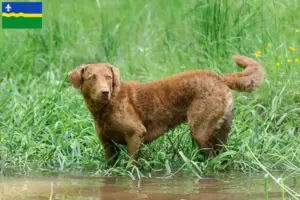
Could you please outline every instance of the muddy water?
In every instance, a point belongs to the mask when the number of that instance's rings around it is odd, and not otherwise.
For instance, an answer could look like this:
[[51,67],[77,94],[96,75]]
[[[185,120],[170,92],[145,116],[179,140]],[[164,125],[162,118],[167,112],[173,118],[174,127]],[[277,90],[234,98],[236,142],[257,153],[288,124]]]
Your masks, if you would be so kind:
[[[177,174],[170,178],[163,178],[164,174],[158,174],[151,178],[134,181],[125,177],[101,177],[70,175],[42,176],[4,176],[0,177],[0,200],[13,199],[24,199],[28,200],[43,199],[51,200],[54,199],[99,199],[103,200],[120,199],[124,200],[147,199],[161,200],[174,199],[187,199],[226,200],[245,199],[249,200],[260,199],[265,199],[264,184],[264,174],[249,175],[242,173],[225,173],[227,174],[209,175],[205,176],[200,179],[195,178],[192,174]],[[279,186],[270,180],[269,183],[269,199],[282,199],[282,191]],[[300,192],[300,175],[296,175],[285,180],[285,184],[296,191]],[[289,197],[286,193],[284,197]]]

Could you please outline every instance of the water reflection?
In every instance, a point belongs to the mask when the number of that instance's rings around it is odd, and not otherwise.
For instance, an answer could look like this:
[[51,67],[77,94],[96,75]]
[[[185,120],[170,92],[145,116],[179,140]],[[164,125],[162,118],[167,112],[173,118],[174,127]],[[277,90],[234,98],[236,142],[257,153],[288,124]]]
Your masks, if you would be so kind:
[[[177,175],[172,178],[168,179],[159,178],[143,179],[139,181],[133,181],[124,177],[110,177],[106,178],[85,176],[87,177],[70,175],[66,176],[48,177],[4,177],[0,178],[0,200],[13,199],[67,199],[99,199],[103,200],[120,199],[124,200],[147,199],[204,199],[208,200],[217,199],[226,200],[245,199],[265,199],[263,174],[252,176],[240,173],[238,174],[223,174],[215,176],[208,176],[198,180],[190,174],[185,174]],[[274,184],[270,180],[269,187],[269,199],[281,199],[281,190],[278,185]],[[296,183],[300,176],[293,176],[284,183],[297,190],[300,186]]]

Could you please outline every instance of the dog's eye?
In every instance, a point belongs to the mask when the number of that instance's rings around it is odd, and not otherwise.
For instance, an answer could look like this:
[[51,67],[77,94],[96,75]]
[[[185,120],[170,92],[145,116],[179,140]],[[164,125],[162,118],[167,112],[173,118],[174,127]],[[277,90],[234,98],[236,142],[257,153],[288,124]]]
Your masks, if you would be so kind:
[[95,75],[91,75],[86,78],[89,80],[95,80]]
[[105,76],[106,81],[107,80],[111,80],[113,78],[110,76]]

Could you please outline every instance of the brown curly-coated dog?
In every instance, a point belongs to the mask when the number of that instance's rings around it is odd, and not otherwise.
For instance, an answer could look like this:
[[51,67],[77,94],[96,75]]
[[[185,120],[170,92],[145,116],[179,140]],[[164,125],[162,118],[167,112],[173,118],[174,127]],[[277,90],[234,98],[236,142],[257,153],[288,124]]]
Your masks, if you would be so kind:
[[115,143],[126,144],[128,149],[128,155],[136,159],[138,151],[142,143],[150,143],[171,128],[185,121],[189,122],[192,137],[202,152],[205,157],[212,157],[216,156],[215,150],[221,149],[227,140],[227,136],[230,131],[233,114],[233,101],[231,89],[233,90],[249,92],[258,87],[262,84],[264,77],[264,71],[258,62],[249,58],[242,56],[233,56],[234,61],[245,70],[239,73],[219,75],[213,73],[205,70],[194,70],[180,73],[160,80],[147,83],[129,82],[120,81],[119,70],[107,63],[87,64],[78,67],[69,73],[69,78],[74,87],[82,92],[87,108],[92,114],[97,134],[104,148],[106,157],[112,165],[116,159],[112,156],[116,153]]

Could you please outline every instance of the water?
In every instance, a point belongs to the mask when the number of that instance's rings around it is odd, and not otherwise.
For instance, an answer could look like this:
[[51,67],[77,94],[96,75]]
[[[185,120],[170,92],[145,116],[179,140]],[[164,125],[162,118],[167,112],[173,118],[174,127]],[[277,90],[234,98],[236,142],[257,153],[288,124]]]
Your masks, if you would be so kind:
[[[134,180],[124,177],[94,177],[90,175],[85,176],[72,174],[66,175],[51,175],[44,176],[40,175],[28,176],[13,176],[9,175],[0,177],[0,200],[13,199],[24,199],[28,200],[43,199],[51,200],[58,199],[99,199],[103,200],[120,199],[124,200],[147,199],[161,200],[174,199],[185,199],[226,200],[245,199],[249,200],[260,199],[265,199],[264,174],[248,175],[244,173],[228,173],[213,175],[208,175],[198,179],[191,174],[181,173],[169,178],[163,178],[164,174],[157,174],[151,178],[139,180]],[[282,199],[282,191],[280,187],[270,179],[268,188],[269,192],[269,199]],[[295,175],[284,180],[285,184],[299,193],[300,187],[300,175]],[[289,195],[285,193],[285,199]]]

